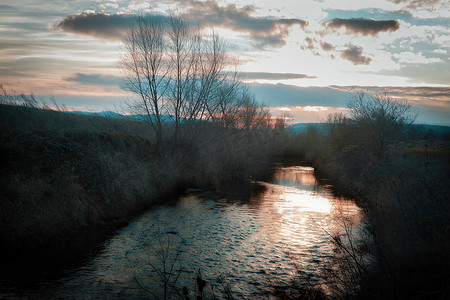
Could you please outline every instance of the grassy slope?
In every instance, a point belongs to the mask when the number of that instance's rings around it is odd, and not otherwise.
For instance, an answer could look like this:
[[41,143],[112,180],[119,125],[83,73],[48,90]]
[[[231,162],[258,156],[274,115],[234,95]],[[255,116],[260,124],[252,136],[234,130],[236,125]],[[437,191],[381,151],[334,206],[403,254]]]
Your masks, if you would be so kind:
[[145,123],[132,121],[58,112],[40,109],[5,105],[0,105],[0,150],[2,175],[0,179],[0,249],[38,249],[84,228],[100,224],[115,225],[128,221],[130,217],[153,203],[167,200],[190,185],[218,185],[227,181],[245,180],[266,168],[268,149],[260,146],[268,136],[257,132],[224,131],[219,128],[204,128],[202,138],[194,145],[184,147],[183,152],[173,153],[169,150],[158,156],[152,156],[153,140]]

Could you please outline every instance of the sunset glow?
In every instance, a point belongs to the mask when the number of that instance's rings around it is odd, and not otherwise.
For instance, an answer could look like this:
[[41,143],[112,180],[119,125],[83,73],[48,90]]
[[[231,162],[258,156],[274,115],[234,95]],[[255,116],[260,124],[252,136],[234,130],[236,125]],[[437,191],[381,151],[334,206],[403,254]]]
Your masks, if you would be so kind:
[[328,109],[328,108],[320,106],[306,106],[302,109],[305,111],[316,112],[323,111],[327,111]]
[[346,100],[357,89],[388,93],[393,96],[408,99],[419,111],[417,123],[450,125],[450,56],[450,5],[448,1],[396,1],[392,0],[358,1],[305,0],[301,1],[259,1],[243,0],[238,2],[225,0],[105,1],[84,1],[45,3],[38,1],[19,0],[1,5],[0,18],[0,81],[8,90],[34,94],[45,99],[53,95],[59,103],[76,109],[87,106],[96,111],[121,107],[126,99],[132,96],[123,90],[122,72],[118,63],[123,50],[122,41],[137,14],[151,14],[163,18],[175,11],[182,12],[189,21],[208,31],[213,30],[228,42],[230,54],[239,59],[239,71],[259,101],[271,107],[276,117],[286,112],[292,113],[292,122],[306,122],[345,107]]

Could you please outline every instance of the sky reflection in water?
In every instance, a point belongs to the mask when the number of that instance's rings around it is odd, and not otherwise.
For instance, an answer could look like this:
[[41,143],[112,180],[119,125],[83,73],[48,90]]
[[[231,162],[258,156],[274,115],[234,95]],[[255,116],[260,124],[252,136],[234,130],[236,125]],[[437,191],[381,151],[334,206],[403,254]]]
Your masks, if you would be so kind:
[[156,207],[120,231],[110,240],[105,243],[103,251],[83,266],[55,285],[41,289],[40,296],[59,296],[71,299],[105,297],[112,299],[144,297],[146,293],[140,285],[158,294],[162,291],[156,274],[150,265],[161,266],[154,254],[161,249],[160,241],[172,240],[169,261],[173,259],[176,249],[180,249],[175,270],[179,277],[177,284],[180,288],[185,284],[192,292],[197,270],[200,269],[204,277],[212,284],[218,276],[223,276],[230,285],[238,298],[252,298],[265,296],[270,289],[269,278],[275,284],[287,285],[295,276],[297,267],[304,271],[312,282],[318,282],[322,272],[329,262],[334,249],[329,235],[341,231],[340,222],[335,218],[344,215],[359,223],[362,215],[359,208],[350,200],[334,198],[329,190],[317,184],[311,167],[280,167],[271,182],[258,182],[265,187],[265,191],[242,201],[230,198],[226,195],[206,193],[192,194],[181,198],[176,205]]

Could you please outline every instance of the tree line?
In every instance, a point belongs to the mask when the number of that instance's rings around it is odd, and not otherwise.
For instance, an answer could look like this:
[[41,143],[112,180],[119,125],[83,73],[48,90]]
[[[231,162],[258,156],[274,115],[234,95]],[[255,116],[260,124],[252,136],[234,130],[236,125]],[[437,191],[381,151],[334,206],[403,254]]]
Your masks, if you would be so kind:
[[[125,51],[121,61],[126,81],[125,88],[137,95],[137,100],[132,102],[131,108],[134,113],[144,114],[155,136],[156,149],[160,149],[164,136],[169,135],[176,147],[182,139],[196,140],[202,123],[209,122],[225,128],[257,128],[271,125],[270,116],[266,109],[257,103],[254,97],[240,79],[236,60],[229,55],[226,43],[213,31],[208,35],[200,28],[189,23],[180,15],[172,15],[164,19],[149,15],[135,17],[136,21],[130,28],[124,42]],[[164,119],[167,115],[175,124],[170,129],[172,133],[164,133]]]

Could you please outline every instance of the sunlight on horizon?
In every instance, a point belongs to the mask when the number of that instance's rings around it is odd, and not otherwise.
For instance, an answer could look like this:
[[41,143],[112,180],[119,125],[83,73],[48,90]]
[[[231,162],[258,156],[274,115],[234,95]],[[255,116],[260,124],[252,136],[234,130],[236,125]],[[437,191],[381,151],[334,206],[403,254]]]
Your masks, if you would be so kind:
[[[125,101],[127,96],[119,84],[121,73],[119,62],[123,50],[122,39],[134,16],[147,13],[163,19],[176,10],[184,15],[188,21],[200,27],[206,33],[217,32],[229,47],[227,51],[236,63],[243,82],[249,84],[258,101],[276,112],[275,107],[285,107],[281,112],[289,111],[295,123],[319,122],[328,114],[345,107],[345,101],[330,89],[345,91],[353,87],[384,92],[413,101],[420,112],[421,123],[449,125],[450,102],[449,81],[449,38],[448,23],[450,4],[446,1],[428,1],[412,4],[407,1],[378,0],[369,4],[361,1],[282,0],[278,2],[245,0],[237,3],[229,0],[191,1],[184,2],[151,0],[140,3],[133,1],[116,1],[109,3],[88,0],[69,4],[49,3],[34,4],[23,0],[18,0],[3,6],[0,16],[0,29],[3,35],[0,44],[0,82],[9,90],[42,96],[51,94],[63,105],[78,107],[77,101],[90,102],[92,107],[105,107],[97,98],[119,96]],[[303,107],[302,112],[292,108],[299,106]],[[255,86],[263,87],[263,91],[258,91]]]

